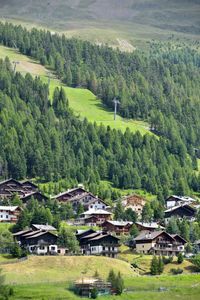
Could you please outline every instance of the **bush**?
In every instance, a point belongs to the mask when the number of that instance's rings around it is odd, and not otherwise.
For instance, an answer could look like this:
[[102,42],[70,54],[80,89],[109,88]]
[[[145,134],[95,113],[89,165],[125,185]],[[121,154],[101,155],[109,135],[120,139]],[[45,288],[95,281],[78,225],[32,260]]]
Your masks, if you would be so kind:
[[173,262],[173,257],[172,256],[168,257],[163,256],[162,258],[163,262],[165,265]]
[[176,269],[175,270],[174,268],[169,271],[174,275],[182,274],[183,273],[183,269],[178,268]]
[[200,269],[200,254],[198,254],[191,260],[194,265],[198,268],[199,271]]
[[178,255],[177,261],[179,265],[180,264],[184,261],[184,259],[182,253],[180,252]]
[[91,297],[92,299],[96,299],[98,296],[98,290],[95,288],[94,287],[91,291]]

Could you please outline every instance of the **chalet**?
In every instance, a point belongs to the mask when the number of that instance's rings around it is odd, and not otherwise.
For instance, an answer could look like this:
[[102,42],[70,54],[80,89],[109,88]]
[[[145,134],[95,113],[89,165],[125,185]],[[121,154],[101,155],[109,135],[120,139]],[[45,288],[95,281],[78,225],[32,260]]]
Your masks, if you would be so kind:
[[106,203],[102,200],[97,197],[95,197],[92,193],[88,192],[83,188],[82,187],[78,187],[64,192],[60,194],[53,197],[53,199],[55,199],[60,202],[67,202],[71,204],[75,212],[80,204],[83,205],[83,206],[85,210],[94,209],[105,209],[108,207]]
[[133,222],[125,221],[119,221],[107,220],[101,225],[103,230],[107,232],[114,232],[118,235],[123,234],[129,234],[131,228],[133,224]]
[[[100,225],[107,220],[110,220],[111,218],[112,213],[105,210],[99,210],[101,209],[94,210],[96,209],[91,209],[81,214],[82,220],[85,224],[89,224],[91,222],[96,224],[94,225]],[[89,223],[88,221],[89,219]]]
[[0,183],[0,199],[11,198],[14,194],[18,194],[20,196],[24,196],[25,194],[25,193],[21,184],[21,183],[14,179],[7,179],[9,180],[5,180],[1,182]]
[[76,237],[78,240],[79,242],[80,240],[80,239],[84,237],[93,233],[96,233],[96,231],[91,228],[87,230],[77,230],[76,233]]
[[148,230],[149,231],[153,231],[163,229],[165,228],[159,224],[155,222],[148,222],[150,223],[144,222],[136,222],[135,224],[137,227],[139,231],[144,231]]
[[119,239],[110,234],[105,233],[101,231],[98,232],[92,233],[79,238],[79,243],[82,250],[82,253],[86,255],[101,255],[115,258],[119,252]]
[[21,198],[22,202],[25,203],[26,203],[33,198],[39,202],[46,201],[48,200],[48,197],[47,197],[40,192],[38,191],[34,191],[29,193],[28,193],[22,197]]
[[22,210],[19,206],[0,206],[0,222],[16,223],[18,220],[20,214]]
[[153,232],[143,231],[134,239],[135,245],[135,249],[137,253],[153,254],[156,255],[173,256],[177,255],[181,252],[184,253],[186,241],[180,236],[178,235],[171,235],[164,231],[155,231]]
[[196,210],[195,208],[187,204],[182,205],[176,206],[170,208],[170,209],[165,210],[164,215],[165,220],[165,224],[168,224],[171,217],[174,217],[180,220],[183,220],[181,219],[185,218],[192,221],[195,218]]
[[39,201],[43,200],[47,200],[47,197],[41,194],[38,190],[38,186],[29,181],[28,180],[20,182],[14,179],[10,179],[0,182],[0,199],[9,199],[13,197],[16,193],[25,204],[31,197],[33,197]]
[[131,196],[127,196],[123,199],[122,204],[123,205],[125,210],[129,208],[130,208],[135,212],[136,212],[139,218],[141,217],[142,211],[144,206],[146,202],[146,201],[143,197],[136,195],[129,195]]
[[27,249],[30,253],[40,255],[45,255],[49,254],[54,255],[58,253],[57,239],[58,237],[57,235],[53,233],[48,231],[36,230],[29,229],[27,230],[21,231],[13,234],[14,239],[17,240],[20,246]]
[[190,197],[184,196],[179,196],[173,195],[169,197],[165,200],[165,204],[167,209],[173,207],[182,205],[186,204],[190,205],[188,204],[195,204],[196,202],[196,200]]

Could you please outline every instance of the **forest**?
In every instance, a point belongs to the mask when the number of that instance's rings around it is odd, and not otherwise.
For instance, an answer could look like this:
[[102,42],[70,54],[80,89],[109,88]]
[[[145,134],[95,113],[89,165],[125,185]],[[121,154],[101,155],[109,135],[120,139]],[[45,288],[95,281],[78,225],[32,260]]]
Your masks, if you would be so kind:
[[151,128],[157,135],[148,135],[142,136],[139,132],[133,134],[127,129],[125,133],[91,123],[86,120],[82,121],[75,117],[68,105],[68,101],[63,89],[55,89],[52,104],[49,99],[48,86],[42,83],[39,78],[32,78],[29,73],[24,77],[18,73],[14,74],[9,59],[0,62],[0,170],[2,178],[11,176],[18,179],[29,177],[37,177],[42,181],[57,181],[63,177],[69,182],[74,180],[91,185],[96,185],[102,180],[109,180],[116,187],[122,188],[143,189],[157,195],[161,201],[172,192],[180,195],[189,194],[191,190],[200,192],[200,177],[197,171],[197,163],[195,151],[199,147],[200,115],[199,87],[200,79],[199,67],[200,63],[200,55],[195,49],[187,48],[173,49],[170,44],[163,47],[153,43],[149,53],[138,51],[131,53],[123,53],[105,46],[97,46],[90,43],[74,39],[68,39],[63,36],[35,29],[29,31],[19,26],[0,23],[0,43],[6,46],[19,48],[20,52],[40,60],[42,64],[53,69],[59,78],[68,85],[75,87],[80,86],[88,88],[101,98],[107,106],[113,106],[112,99],[116,96],[120,101],[120,114],[127,117],[146,120],[150,122]]

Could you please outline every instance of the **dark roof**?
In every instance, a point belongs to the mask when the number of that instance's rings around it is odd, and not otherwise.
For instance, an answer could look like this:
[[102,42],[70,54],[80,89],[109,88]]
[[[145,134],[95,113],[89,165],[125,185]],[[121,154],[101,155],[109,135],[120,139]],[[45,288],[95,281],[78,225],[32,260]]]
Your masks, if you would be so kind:
[[107,237],[111,237],[117,240],[118,240],[120,239],[112,235],[108,234],[100,233],[102,234],[100,234],[93,238],[90,238],[89,241],[100,240],[103,238]]
[[28,230],[24,230],[14,233],[13,232],[13,236],[17,236],[26,234],[27,233],[32,232],[32,230],[30,229],[26,229]]
[[11,181],[13,181],[19,185],[20,185],[22,184],[18,181],[12,178],[8,179],[5,180],[0,182],[0,185],[7,183]]
[[28,184],[34,186],[32,187],[38,188],[38,186],[32,182],[28,180],[24,180],[20,182],[22,185]]
[[44,198],[45,199],[49,198],[45,196],[45,195],[38,191],[33,191],[27,194],[21,198],[22,200],[27,198],[28,197],[33,196],[34,198],[34,195],[38,195],[38,194]]
[[35,230],[35,234],[34,234],[26,238],[29,239],[41,236],[47,234],[47,233],[52,235],[56,237],[57,237],[57,235],[51,232],[47,231],[42,231],[36,232]]
[[164,213],[169,213],[175,211],[180,208],[181,208],[191,211],[195,212],[197,210],[195,208],[187,204],[181,204],[183,205],[178,205],[170,208],[164,211]]
[[187,241],[181,236],[177,234],[170,234],[175,240],[176,238],[180,239],[185,243],[187,243]]
[[131,225],[134,223],[130,221],[118,221],[112,220],[108,220],[106,221],[101,225],[104,226],[104,224],[109,223],[113,225],[114,226],[122,226],[123,227],[124,226]]

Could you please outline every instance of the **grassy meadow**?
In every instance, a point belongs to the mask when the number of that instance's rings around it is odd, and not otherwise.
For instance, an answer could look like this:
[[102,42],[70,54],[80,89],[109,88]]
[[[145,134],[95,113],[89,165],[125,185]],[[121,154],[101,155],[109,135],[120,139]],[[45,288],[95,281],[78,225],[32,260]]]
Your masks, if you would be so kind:
[[[27,261],[0,265],[6,279],[6,283],[14,287],[14,295],[9,299],[16,299],[21,300],[25,299],[50,300],[61,299],[74,300],[83,299],[76,296],[68,288],[74,280],[80,278],[93,276],[96,270],[105,280],[110,269],[114,269],[116,272],[120,271],[124,279],[125,285],[125,292],[120,296],[103,296],[98,298],[102,300],[151,300],[149,299],[158,300],[170,299],[173,300],[179,299],[188,300],[195,300],[199,299],[200,287],[200,274],[186,274],[173,276],[165,274],[160,276],[141,276],[131,268],[129,263],[118,259],[113,259],[104,257],[80,256],[53,257],[46,256],[45,257],[31,256]],[[144,256],[143,259],[149,260],[149,257]]]
[[[65,89],[66,94],[69,100],[69,104],[72,109],[76,115],[82,119],[87,118],[91,122],[96,122],[99,126],[102,122],[103,125],[108,126],[117,130],[125,131],[127,127],[133,132],[135,132],[138,130],[143,134],[147,133],[152,134],[149,130],[149,124],[142,121],[132,120],[127,120],[117,115],[117,119],[115,122],[114,119],[113,112],[106,109],[102,103],[93,93],[86,89],[76,88],[71,88],[64,85],[51,74],[50,89],[50,98],[52,98],[53,92],[56,87],[61,86]],[[47,83],[48,81],[48,75],[49,71],[42,66],[37,62],[26,56],[19,53],[14,49],[7,48],[0,45],[0,58],[5,58],[7,55],[11,61],[18,61],[20,62],[17,66],[16,70],[25,74],[28,72],[35,76],[40,76],[43,81]]]

